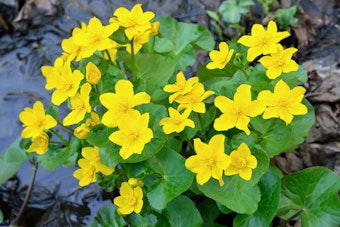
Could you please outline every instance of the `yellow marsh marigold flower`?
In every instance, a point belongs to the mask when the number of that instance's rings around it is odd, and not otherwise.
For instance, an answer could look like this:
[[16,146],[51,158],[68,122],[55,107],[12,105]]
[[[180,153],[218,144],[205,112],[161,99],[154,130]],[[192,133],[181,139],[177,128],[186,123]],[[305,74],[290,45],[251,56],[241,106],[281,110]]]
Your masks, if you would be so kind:
[[183,112],[183,114],[180,114],[179,111],[171,107],[168,109],[169,113],[169,117],[161,119],[160,124],[163,128],[163,130],[165,134],[169,134],[173,132],[177,132],[178,133],[182,131],[183,131],[186,126],[193,128],[195,127],[194,121],[188,118],[190,114],[191,110],[188,109]]
[[83,148],[81,153],[83,157],[91,163],[91,165],[95,167],[96,171],[96,172],[100,172],[105,175],[107,176],[113,173],[114,171],[114,167],[109,167],[102,163],[101,158],[100,160],[99,148],[97,147],[85,147]]
[[223,170],[229,166],[230,162],[230,157],[224,153],[224,146],[225,136],[221,134],[217,134],[219,135],[214,135],[211,139],[208,144],[203,143],[199,138],[194,138],[194,148],[197,155],[190,156],[185,162],[185,167],[192,172],[197,173],[196,178],[198,184],[201,185],[205,184],[211,177],[218,180],[220,186],[224,186],[224,182],[222,178]]
[[270,54],[270,56],[264,56],[258,61],[267,69],[266,73],[267,77],[271,79],[274,79],[281,75],[282,73],[286,73],[290,72],[297,71],[299,66],[298,65],[295,61],[291,59],[293,55],[297,50],[296,48],[288,48],[284,50],[282,46],[281,45],[277,45],[277,51],[274,53]]
[[205,113],[206,111],[205,104],[203,101],[212,95],[215,94],[213,91],[205,91],[204,86],[202,83],[198,82],[192,88],[190,92],[184,95],[180,95],[174,100],[181,105],[178,106],[178,110],[187,109],[199,113]]
[[147,30],[151,29],[151,25],[150,21],[155,15],[154,13],[149,11],[143,13],[142,4],[137,4],[129,11],[128,9],[121,7],[115,10],[115,11],[113,15],[118,18],[116,18],[112,20],[109,21],[112,22],[118,21],[120,26],[125,27],[125,33],[128,39],[131,40],[136,34],[141,33],[142,33]]
[[102,120],[103,124],[109,127],[116,127],[123,116],[129,117],[133,113],[138,111],[133,108],[139,105],[149,103],[152,98],[145,92],[140,92],[134,95],[133,85],[131,81],[127,80],[119,80],[115,86],[115,93],[105,93],[100,96],[100,101],[103,106],[109,110],[103,115]]
[[75,136],[80,139],[85,139],[89,133],[90,132],[90,128],[84,123],[82,124],[76,128],[74,130],[74,136]]
[[58,84],[60,79],[63,75],[64,71],[63,73],[64,60],[60,57],[59,57],[55,59],[54,64],[53,66],[43,66],[41,67],[41,71],[43,75],[46,79],[46,82],[45,89],[50,90],[55,89]]
[[150,34],[151,35],[157,35],[160,27],[160,23],[161,22],[157,21],[153,23],[151,23]]
[[169,97],[169,103],[172,103],[178,96],[187,94],[188,93],[192,90],[193,86],[199,81],[198,77],[192,77],[187,80],[186,79],[182,71],[179,71],[176,76],[176,80],[175,84],[169,84],[164,86],[163,90],[166,92],[171,93],[175,93],[171,95]]
[[77,34],[84,33],[86,32],[86,25],[83,21],[81,24],[81,28],[75,27],[72,32],[72,36],[66,39],[65,39],[61,42],[61,46],[65,54],[69,56],[67,56],[67,61],[71,62],[72,60],[76,58],[76,61],[80,61],[82,59],[81,46],[79,46],[74,39],[75,36],[77,36]]
[[257,166],[257,160],[255,156],[251,155],[251,153],[249,148],[246,143],[242,143],[238,148],[237,150],[232,151],[230,155],[231,161],[230,165],[225,169],[225,175],[229,176],[239,174],[239,176],[243,179],[248,181],[251,179],[252,175],[252,169],[255,169]]
[[225,42],[221,42],[219,45],[219,51],[215,50],[212,50],[209,54],[209,56],[212,61],[213,62],[210,62],[206,65],[207,69],[223,69],[230,60],[234,52],[234,50],[233,49],[229,50],[228,44]]
[[101,73],[100,71],[94,63],[90,62],[88,62],[86,66],[86,79],[88,83],[93,84],[97,84],[101,78]]
[[131,212],[140,213],[141,210],[143,206],[143,192],[141,188],[137,186],[138,187],[131,187],[127,182],[123,182],[120,189],[120,196],[116,197],[113,201],[116,206],[118,207],[117,211],[119,215],[125,215],[133,213]]
[[74,35],[74,42],[78,44],[81,48],[80,53],[81,51],[81,58],[85,58],[89,57],[96,51],[101,51],[113,48],[118,44],[109,37],[120,27],[117,23],[113,23],[106,26],[103,26],[99,19],[95,17],[92,17],[89,22],[85,32],[79,32]]
[[86,124],[89,128],[90,126],[92,127],[97,125],[101,123],[100,120],[99,115],[97,113],[93,112],[91,112],[91,118],[86,119],[85,125]]
[[19,114],[19,118],[25,128],[23,130],[21,134],[22,139],[23,138],[27,138],[39,136],[42,131],[47,130],[56,126],[57,122],[53,117],[49,115],[45,115],[45,112],[43,103],[39,101],[36,101],[33,106],[33,108],[29,108],[27,107]]
[[144,186],[144,182],[140,179],[134,178],[129,178],[128,183],[132,188],[139,187],[143,188],[142,187]]
[[49,137],[46,132],[42,132],[37,136],[32,138],[32,143],[28,149],[27,148],[27,152],[35,152],[40,155],[41,155],[47,152],[48,150],[49,141]]
[[71,97],[70,100],[72,110],[64,119],[62,124],[66,126],[78,123],[82,120],[84,119],[86,113],[90,113],[92,108],[91,107],[89,102],[90,94],[92,88],[90,84],[88,83],[84,83],[86,84],[83,84],[80,90],[80,93],[76,93],[75,96]]
[[261,24],[254,24],[251,30],[251,36],[247,35],[241,36],[238,42],[245,46],[249,47],[247,54],[247,60],[252,61],[258,56],[262,54],[266,55],[267,54],[275,53],[277,50],[277,46],[280,41],[287,37],[291,35],[286,31],[282,32],[278,32],[277,26],[274,21],[269,21],[268,26],[266,31]]
[[[147,30],[147,31],[136,33],[134,36],[132,44],[134,49],[133,48],[134,53],[133,53],[134,55],[137,54],[144,44],[148,42],[150,37],[150,30]],[[126,51],[131,54],[132,54],[132,48],[130,44],[127,44],[126,47]]]
[[79,186],[85,186],[91,183],[96,182],[97,178],[96,177],[96,171],[95,167],[91,164],[89,160],[82,158],[78,160],[78,164],[80,168],[80,169],[75,170],[73,174],[74,177],[79,180]]
[[121,157],[125,160],[133,154],[141,154],[146,144],[150,142],[153,137],[153,131],[148,127],[149,119],[149,113],[145,113],[142,115],[137,111],[131,113],[128,118],[123,118],[126,120],[119,121],[118,126],[119,130],[114,132],[109,136],[109,140],[118,145],[121,146],[119,153]]
[[73,97],[77,92],[79,88],[80,83],[84,76],[79,70],[74,70],[73,73],[69,65],[64,65],[63,70],[63,74],[60,78],[55,90],[52,95],[51,100],[52,103],[58,106],[62,103],[69,97]]
[[308,110],[306,106],[301,103],[306,89],[300,86],[290,89],[288,85],[281,79],[274,87],[274,92],[267,90],[260,92],[257,99],[265,103],[267,107],[263,114],[263,119],[275,118],[279,118],[283,120],[287,125],[291,123],[293,119],[293,115],[302,115],[307,114]]
[[254,117],[260,115],[265,110],[265,105],[261,102],[257,100],[251,101],[251,85],[243,84],[238,87],[236,92],[234,95],[234,100],[230,100],[230,99],[224,96],[219,96],[215,98],[214,103],[217,108],[222,112],[221,116],[215,119],[214,123],[214,127],[217,131],[221,131],[228,130],[235,127],[243,131],[248,135],[250,135],[250,132],[248,128],[248,125],[250,121],[250,117]]

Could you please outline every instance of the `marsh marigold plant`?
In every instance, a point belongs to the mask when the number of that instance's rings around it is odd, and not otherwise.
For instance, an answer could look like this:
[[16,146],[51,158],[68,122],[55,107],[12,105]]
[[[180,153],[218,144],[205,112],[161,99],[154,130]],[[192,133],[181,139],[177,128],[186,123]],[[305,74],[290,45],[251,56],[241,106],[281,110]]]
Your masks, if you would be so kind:
[[[251,29],[251,35],[245,35],[236,40],[216,43],[208,29],[200,25],[179,22],[170,17],[157,16],[152,12],[143,10],[141,3],[130,9],[119,7],[114,11],[109,21],[101,21],[95,17],[85,21],[60,43],[63,51],[51,65],[42,66],[41,71],[46,81],[45,89],[52,91],[50,104],[46,109],[41,101],[35,101],[33,108],[27,107],[19,115],[23,128],[20,146],[28,152],[20,157],[35,158],[44,168],[53,169],[60,165],[67,167],[74,166],[73,176],[82,188],[95,183],[112,194],[112,204],[102,207],[93,222],[93,226],[188,226],[188,222],[195,226],[209,225],[226,212],[234,212],[234,226],[247,226],[255,222],[267,227],[275,216],[285,217],[284,205],[279,205],[281,179],[280,170],[270,162],[272,157],[294,149],[303,141],[314,121],[313,109],[304,96],[307,90],[300,85],[307,80],[306,73],[293,59],[297,49],[282,46],[279,42],[290,35],[287,31],[279,31],[275,21],[270,21],[268,25],[254,24]],[[186,73],[196,60],[195,50],[205,50],[207,59],[191,77]],[[206,214],[205,209],[213,209],[213,215]],[[263,215],[264,207],[271,212]]]

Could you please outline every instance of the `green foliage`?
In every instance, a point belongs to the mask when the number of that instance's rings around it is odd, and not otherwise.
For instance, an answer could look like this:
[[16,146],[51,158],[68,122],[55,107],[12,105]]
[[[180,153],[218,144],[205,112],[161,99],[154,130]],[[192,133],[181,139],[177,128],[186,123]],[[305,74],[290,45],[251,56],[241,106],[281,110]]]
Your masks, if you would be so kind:
[[[220,50],[228,46],[229,51],[217,50],[211,51],[215,45],[213,37],[207,28],[199,25],[179,22],[170,17],[157,17],[150,23],[138,28],[122,26],[107,38],[103,37],[106,32],[102,31],[94,41],[89,37],[102,28],[91,28],[92,22],[75,31],[71,37],[83,44],[73,43],[77,51],[64,56],[63,67],[55,66],[51,73],[69,69],[79,70],[85,77],[77,82],[61,83],[50,75],[45,75],[62,97],[74,86],[78,89],[76,94],[67,98],[70,118],[75,115],[71,126],[64,126],[57,106],[47,106],[45,113],[57,121],[57,126],[51,128],[40,110],[36,113],[26,109],[25,114],[33,114],[31,131],[48,136],[49,142],[37,136],[16,141],[0,158],[4,171],[0,171],[0,183],[4,182],[18,170],[22,162],[36,156],[36,160],[46,169],[52,170],[60,166],[68,167],[79,165],[73,176],[78,179],[81,187],[96,182],[108,191],[115,194],[114,204],[104,206],[97,213],[91,225],[96,226],[224,226],[217,221],[229,213],[235,226],[270,226],[274,217],[290,218],[300,211],[303,224],[318,223],[336,224],[339,220],[339,202],[336,191],[340,189],[338,176],[322,168],[314,168],[282,177],[281,170],[269,164],[271,158],[294,149],[306,138],[315,118],[312,106],[306,99],[302,99],[304,89],[300,87],[301,99],[296,100],[292,90],[307,80],[307,73],[300,66],[271,80],[267,75],[268,69],[257,62],[248,62],[247,55],[250,48],[234,40],[219,46]],[[227,0],[220,6],[219,11],[227,23],[238,23],[252,4],[252,0]],[[196,62],[196,50],[210,51],[211,61],[202,64],[198,69],[196,78],[187,78],[183,73]],[[261,94],[276,93],[275,100],[264,101],[259,98]],[[24,151],[35,146],[47,149],[33,155]],[[223,27],[218,13],[211,11],[207,13]],[[286,92],[276,92],[279,82],[285,83]],[[97,42],[102,42],[90,57],[86,55]],[[217,119],[224,116],[228,117],[222,123],[227,125],[219,128]],[[286,23],[290,15],[280,11],[282,20]],[[84,96],[81,88],[91,87],[90,94]],[[295,113],[290,105],[298,105],[302,111]],[[274,104],[274,111],[280,109],[279,113],[270,115],[270,108]],[[290,123],[282,116],[281,112],[293,118]],[[86,68],[89,62],[93,62],[97,69]],[[113,18],[113,24],[103,27],[111,30],[117,18]],[[62,94],[59,89],[64,86],[68,88]],[[84,47],[85,43],[95,41],[91,46]],[[271,1],[261,1],[268,5]],[[87,78],[96,77],[98,81]],[[157,33],[157,21],[160,25]],[[102,52],[102,46],[108,45]]]
[[116,213],[117,207],[113,204],[109,204],[99,209],[99,210],[94,218],[92,224],[91,222],[90,227],[121,227],[126,226],[127,223],[126,222],[123,217],[117,214],[117,211]]
[[297,5],[293,5],[292,7],[286,8],[278,9],[276,15],[276,19],[279,25],[279,27],[281,30],[285,30],[290,31],[290,25],[292,25],[298,22],[298,19],[294,17],[296,13],[297,9]]
[[167,205],[164,211],[165,215],[168,219],[171,226],[185,227],[189,226],[193,227],[197,227],[202,226],[203,220],[199,212],[192,201],[188,197],[181,195],[176,198],[169,203]]
[[324,167],[312,167],[307,169],[306,169],[299,172],[290,174],[282,178],[281,198],[277,215],[287,220],[292,219],[301,219],[302,225],[303,227],[312,226],[339,226],[340,222],[340,203],[338,195],[340,188],[340,179],[337,174]]
[[241,15],[247,13],[248,11],[248,6],[252,5],[254,4],[253,0],[238,0],[240,1],[234,0],[226,0],[221,5],[220,4],[219,11],[222,15],[223,20],[229,23],[234,24],[239,23],[241,19]]
[[20,138],[17,138],[0,157],[0,164],[1,168],[0,175],[0,184],[2,184],[8,180],[11,177],[20,169],[22,163],[27,160],[31,159],[34,156],[31,154],[26,152],[26,149],[21,148],[20,145]]
[[166,207],[167,203],[177,197],[189,188],[192,183],[194,177],[193,173],[187,170],[184,166],[184,158],[179,155],[176,151],[165,148],[155,156],[148,160],[148,164],[155,174],[159,174],[159,177],[150,188],[149,192],[147,193],[147,197],[152,207],[158,210],[162,210]]
[[3,221],[3,217],[4,219],[2,211],[0,209],[0,223],[4,222]]

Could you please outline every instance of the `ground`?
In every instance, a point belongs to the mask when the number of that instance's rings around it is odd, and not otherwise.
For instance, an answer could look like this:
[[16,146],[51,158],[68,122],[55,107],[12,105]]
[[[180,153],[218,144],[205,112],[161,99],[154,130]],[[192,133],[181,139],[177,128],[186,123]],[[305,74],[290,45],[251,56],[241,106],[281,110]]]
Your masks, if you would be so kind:
[[[50,92],[44,90],[45,81],[41,74],[40,69],[41,65],[52,65],[55,58],[61,54],[60,43],[63,38],[69,37],[73,28],[95,15],[103,21],[107,21],[117,7],[123,6],[129,8],[138,1],[90,0],[41,0],[13,1],[0,1],[0,70],[0,148],[0,154],[19,136],[22,128],[18,119],[18,115],[26,106],[30,106],[37,100],[42,100],[45,104],[49,104]],[[335,0],[280,0],[282,7],[287,7],[298,2],[297,23],[291,26],[292,36],[287,42],[299,49],[296,60],[308,72],[308,81],[302,85],[307,88],[306,98],[311,102],[315,110],[316,121],[307,140],[294,151],[276,157],[273,161],[286,173],[294,172],[312,166],[326,166],[340,175],[340,33],[340,3]],[[90,187],[86,190],[81,190],[77,187],[77,183],[71,176],[73,170],[60,168],[53,172],[47,171],[39,168],[36,183],[29,205],[29,214],[40,215],[46,215],[35,224],[38,226],[46,222],[66,225],[81,226],[88,224],[92,214],[107,201],[105,194],[99,192],[96,186]],[[216,11],[222,0],[142,0],[143,9],[153,11],[158,15],[170,15],[181,21],[203,24],[208,27],[214,32],[211,20],[206,14],[206,10]],[[11,218],[17,213],[26,191],[31,172],[28,161],[22,167],[18,174],[6,183],[0,186],[0,209],[6,211],[4,217]],[[251,8],[258,23],[264,23],[268,20],[258,6]],[[208,54],[203,52],[199,58],[205,58]],[[199,65],[199,60],[188,75]],[[26,225],[35,221],[28,218]],[[75,217],[82,217],[80,221]],[[69,213],[62,212],[68,209]]]

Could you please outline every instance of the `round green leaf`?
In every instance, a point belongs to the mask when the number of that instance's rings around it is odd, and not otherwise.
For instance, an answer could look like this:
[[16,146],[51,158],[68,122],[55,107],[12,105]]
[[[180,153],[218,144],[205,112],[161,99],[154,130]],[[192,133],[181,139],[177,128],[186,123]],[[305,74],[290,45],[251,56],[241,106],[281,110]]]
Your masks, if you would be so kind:
[[198,226],[196,227],[202,226],[203,222],[203,220],[199,212],[192,201],[187,197],[183,195],[181,195],[173,200],[167,204],[165,211],[165,215],[167,216],[171,226],[182,227],[189,227],[187,226],[193,227]]
[[301,218],[302,225],[303,227],[312,226],[324,226],[335,227],[340,226],[340,201],[338,195],[340,188],[340,177],[335,173],[324,167],[313,167],[302,170],[302,171],[290,174],[282,178],[281,198],[279,208],[277,215],[287,220],[293,217],[297,217]]
[[155,157],[151,158],[147,161],[149,165],[153,170],[156,173],[160,174],[162,177],[157,180],[154,185],[151,186],[149,192],[147,193],[147,197],[152,207],[159,210],[164,209],[168,202],[169,202],[181,194],[185,191],[191,186],[194,176],[194,174],[186,169],[184,165],[185,159],[179,154],[175,151],[168,148],[169,147],[164,147]]
[[233,226],[238,227],[249,226],[264,227],[269,226],[276,214],[278,208],[280,196],[281,184],[280,178],[270,171],[267,171],[267,173],[263,175],[259,183],[261,194],[261,200],[258,207],[257,211],[253,214],[249,215],[245,214],[239,214],[234,218],[233,222]]

